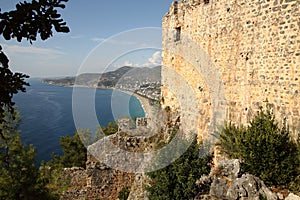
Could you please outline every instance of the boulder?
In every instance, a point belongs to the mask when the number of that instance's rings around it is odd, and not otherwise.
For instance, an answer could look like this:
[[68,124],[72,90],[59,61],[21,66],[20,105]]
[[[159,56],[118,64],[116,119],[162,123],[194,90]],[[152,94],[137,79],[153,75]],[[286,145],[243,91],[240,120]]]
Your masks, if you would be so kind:
[[[263,182],[263,181],[253,175],[241,172],[239,160],[236,159],[232,160],[224,160],[220,161],[218,165],[213,168],[208,176],[202,176],[198,182],[199,187],[199,191],[204,186],[210,185],[209,191],[209,195],[211,199],[226,199],[230,200],[245,199],[258,200],[262,197],[265,197],[269,200],[275,200],[279,199],[277,195],[270,190]],[[199,196],[204,196],[200,191],[198,197],[200,200]]]

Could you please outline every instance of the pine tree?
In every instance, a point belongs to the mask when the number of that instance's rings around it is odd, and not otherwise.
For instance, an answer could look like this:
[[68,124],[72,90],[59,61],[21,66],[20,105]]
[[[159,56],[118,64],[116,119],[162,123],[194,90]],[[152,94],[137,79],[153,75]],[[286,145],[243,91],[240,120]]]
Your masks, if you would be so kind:
[[91,132],[88,130],[80,130],[80,129],[75,132],[73,136],[62,136],[60,139],[60,145],[62,148],[63,155],[59,155],[55,154],[54,153],[53,158],[48,164],[52,167],[56,168],[75,167],[81,167],[85,168],[85,164],[87,160],[87,149],[85,145],[89,145],[91,140]]
[[20,118],[19,114],[15,111],[14,113],[6,112],[5,117],[6,119],[0,125],[1,132],[0,145],[0,158],[1,162],[0,175],[0,199],[12,200],[21,199],[38,199],[47,196],[47,190],[43,186],[45,185],[38,183],[38,170],[35,164],[36,149],[31,145],[27,146],[21,142],[20,133],[18,129]]
[[285,123],[280,127],[277,121],[276,123],[275,116],[269,107],[265,110],[261,109],[247,127],[237,126],[230,124],[225,125],[220,134],[220,145],[223,152],[227,154],[231,158],[237,158],[241,160],[243,170],[259,177],[268,185],[272,185],[284,187],[288,185],[300,175],[299,166],[300,165],[299,152],[296,142],[289,137],[289,130]]

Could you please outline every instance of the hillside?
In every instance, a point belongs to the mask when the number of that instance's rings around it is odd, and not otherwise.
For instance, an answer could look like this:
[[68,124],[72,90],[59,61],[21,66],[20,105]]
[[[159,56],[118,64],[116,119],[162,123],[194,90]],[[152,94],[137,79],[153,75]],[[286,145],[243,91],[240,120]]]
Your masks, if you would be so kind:
[[53,78],[49,78],[43,79],[43,82],[49,84],[70,87],[76,86],[83,87],[90,87],[97,88],[95,87],[106,88],[115,88],[135,92],[143,96],[153,99],[158,100],[160,96],[161,66],[156,67],[152,68],[142,67],[144,68],[124,66],[116,70],[102,73],[87,73],[81,74],[75,77]]

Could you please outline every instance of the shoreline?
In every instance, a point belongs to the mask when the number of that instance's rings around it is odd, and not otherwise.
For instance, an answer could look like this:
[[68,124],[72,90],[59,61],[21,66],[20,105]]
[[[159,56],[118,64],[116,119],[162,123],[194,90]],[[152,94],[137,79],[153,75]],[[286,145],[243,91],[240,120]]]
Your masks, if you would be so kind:
[[[110,89],[115,90],[117,90],[121,92],[125,93],[129,95],[135,96],[139,101],[140,102],[145,114],[145,118],[151,118],[152,114],[152,106],[151,106],[149,101],[151,100],[139,94],[135,93],[131,91],[126,90],[122,90],[114,88],[110,88]],[[107,88],[101,88],[104,89],[109,89]]]
[[51,85],[53,85],[63,87],[67,87],[72,88],[76,87],[83,88],[87,88],[102,89],[117,90],[121,92],[125,93],[129,95],[135,96],[139,101],[140,102],[145,114],[145,118],[151,118],[152,114],[152,106],[150,104],[150,99],[134,92],[127,90],[122,90],[117,88],[111,87],[93,87],[78,85],[61,85],[53,84],[45,82],[44,83]]
[[135,93],[132,94],[140,101],[140,102],[145,113],[145,118],[153,118],[151,117],[152,115],[152,106],[150,104],[149,99],[147,99],[147,98]]

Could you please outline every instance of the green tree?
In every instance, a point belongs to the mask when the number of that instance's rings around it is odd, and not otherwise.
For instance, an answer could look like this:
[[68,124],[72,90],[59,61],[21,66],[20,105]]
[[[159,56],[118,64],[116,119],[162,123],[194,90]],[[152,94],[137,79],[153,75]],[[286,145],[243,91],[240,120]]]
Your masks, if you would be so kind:
[[[199,157],[199,152],[200,146],[195,139],[185,153],[178,159],[174,162],[162,169],[152,172],[148,173],[148,175],[151,179],[151,186],[147,188],[149,200],[159,200],[172,199],[176,200],[189,199],[193,198],[199,192],[197,189],[196,180],[200,178],[204,174],[208,174],[210,170],[209,164],[211,157],[209,156]],[[161,157],[162,161],[166,155],[162,155]],[[175,151],[171,153],[176,153]]]
[[118,132],[118,126],[117,122],[109,122],[107,126],[106,127],[104,126],[100,127],[99,125],[98,129],[95,134],[95,138],[94,140],[95,142],[104,137],[104,136],[108,136],[114,134]]
[[241,160],[243,170],[259,177],[268,185],[283,186],[287,186],[300,174],[299,167],[300,162],[299,157],[299,151],[296,142],[289,137],[289,130],[285,123],[281,126],[276,122],[274,114],[269,107],[265,110],[261,109],[247,127],[239,126],[235,126],[232,124],[226,124],[220,134],[220,140],[219,144],[221,147],[222,151],[232,158],[237,158]]
[[[15,103],[12,101],[13,95],[18,93],[18,91],[20,91],[25,92],[26,90],[24,86],[29,85],[26,81],[25,83],[25,78],[29,78],[30,77],[26,75],[21,73],[13,73],[9,68],[9,60],[2,50],[1,44],[0,46],[0,65],[1,63],[0,70],[0,124],[5,123],[6,118],[5,115],[5,111],[7,110],[12,113],[14,112],[14,107],[13,107]],[[2,128],[0,128],[0,133],[3,138]]]
[[49,167],[48,163],[42,162],[39,171],[39,178],[38,176],[39,183],[43,184],[44,188],[46,188],[49,194],[47,199],[59,199],[62,192],[67,190],[70,186],[70,178],[63,175],[62,170],[61,168]]
[[[9,60],[0,46],[0,154],[1,158],[0,179],[0,199],[51,199],[47,189],[45,189],[43,179],[38,178],[39,173],[35,167],[34,161],[36,152],[32,145],[28,146],[24,145],[21,141],[18,129],[18,119],[14,108],[13,95],[20,91],[25,92],[25,87],[30,85],[24,80],[30,77],[22,73],[12,72],[9,67]],[[30,3],[25,1],[16,5],[16,9],[8,12],[0,12],[0,35],[7,40],[16,39],[19,43],[24,37],[31,43],[36,40],[38,35],[44,41],[53,35],[53,26],[57,32],[70,32],[68,28],[56,9],[65,8],[64,3],[69,0],[42,0],[38,1],[34,0]]]
[[69,29],[66,25],[66,21],[65,23],[56,9],[60,8],[64,9],[65,7],[64,3],[69,1],[67,0],[34,0],[31,2],[21,2],[16,5],[16,9],[8,12],[2,13],[0,10],[0,33],[7,41],[15,37],[19,43],[24,37],[31,42],[36,40],[38,35],[39,35],[42,40],[46,40],[53,35],[53,26],[57,32],[69,32]]
[[[0,34],[5,40],[17,39],[20,43],[23,38],[25,38],[31,42],[36,40],[38,35],[39,35],[42,40],[46,40],[53,35],[53,26],[57,32],[69,32],[69,28],[66,26],[66,22],[64,22],[57,10],[59,8],[65,8],[64,3],[69,0],[42,0],[38,1],[34,0],[30,3],[25,1],[16,5],[16,9],[8,12],[0,12]],[[7,110],[13,113],[14,102],[12,101],[13,95],[18,93],[20,91],[25,92],[26,90],[24,86],[29,85],[25,80],[25,79],[30,77],[22,73],[12,72],[9,68],[9,59],[2,50],[2,47],[0,45],[0,120],[0,125],[5,119],[5,111]],[[0,134],[2,134],[2,129],[0,129]]]
[[118,126],[117,122],[109,122],[107,126],[108,127],[102,127],[101,126],[102,130],[106,136],[114,134],[118,131]]
[[81,167],[85,168],[85,164],[87,160],[87,149],[83,143],[81,136],[84,136],[85,142],[91,141],[91,132],[88,130],[80,130],[80,129],[75,132],[73,136],[62,136],[60,139],[60,145],[62,148],[63,155],[59,155],[55,154],[54,153],[53,158],[48,164],[52,167],[56,168],[71,167]]
[[0,140],[0,158],[1,162],[0,175],[0,199],[14,200],[19,199],[37,199],[44,198],[48,196],[48,191],[45,189],[43,184],[38,181],[38,170],[35,165],[36,149],[31,145],[27,146],[21,142],[20,136],[20,132],[18,131],[18,127],[20,119],[19,115],[15,111],[14,113],[6,112],[6,118],[0,125],[3,131]]
[[73,136],[62,136],[60,139],[60,145],[62,148],[62,155],[54,154],[52,155],[52,159],[46,164],[56,169],[60,168],[73,167],[81,167],[85,168],[85,164],[87,160],[87,146],[91,145],[96,140],[100,139],[100,133],[104,133],[104,135],[110,135],[117,132],[118,128],[117,123],[108,123],[108,126],[99,128],[94,136],[89,129],[84,129],[86,130],[79,129],[75,132]]

